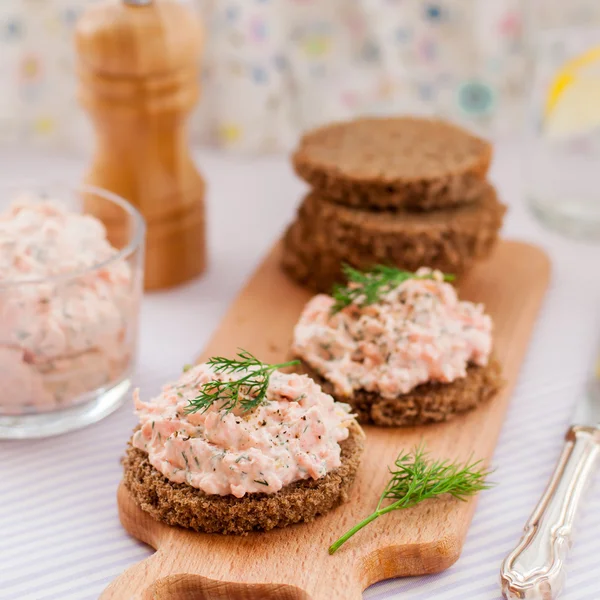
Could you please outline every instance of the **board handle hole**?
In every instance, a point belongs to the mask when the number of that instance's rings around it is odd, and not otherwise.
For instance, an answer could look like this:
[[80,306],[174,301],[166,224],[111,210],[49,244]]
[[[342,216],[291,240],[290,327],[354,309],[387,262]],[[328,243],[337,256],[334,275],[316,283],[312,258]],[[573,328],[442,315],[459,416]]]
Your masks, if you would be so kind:
[[310,600],[309,596],[303,591],[296,587],[284,584],[238,584],[214,581],[198,575],[182,574],[180,575],[171,575],[158,580],[145,591],[143,600]]

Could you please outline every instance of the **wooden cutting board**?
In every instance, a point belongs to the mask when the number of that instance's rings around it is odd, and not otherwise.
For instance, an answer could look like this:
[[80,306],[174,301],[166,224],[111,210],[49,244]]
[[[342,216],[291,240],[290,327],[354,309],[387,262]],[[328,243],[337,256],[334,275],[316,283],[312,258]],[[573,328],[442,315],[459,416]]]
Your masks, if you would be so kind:
[[[495,346],[507,383],[502,393],[490,402],[447,423],[424,427],[390,429],[367,427],[367,448],[349,502],[314,522],[242,537],[200,534],[160,524],[136,507],[122,484],[117,494],[121,521],[127,532],[156,549],[155,555],[129,569],[105,590],[102,599],[187,600],[361,600],[362,591],[373,583],[388,578],[438,572],[451,566],[459,557],[477,501],[462,502],[451,499],[434,499],[410,509],[385,515],[357,534],[333,556],[328,556],[327,547],[354,524],[371,513],[388,478],[387,469],[399,453],[424,439],[433,456],[466,459],[471,456],[488,460],[492,456],[511,395],[549,279],[549,261],[541,249],[521,243],[506,241],[500,243],[491,259],[477,267],[461,284],[461,296],[468,300],[484,302],[495,321]],[[239,346],[248,349],[265,361],[276,362],[286,359],[294,324],[310,294],[290,281],[278,268],[279,247],[273,249],[234,302],[200,359],[216,354],[233,355]]]

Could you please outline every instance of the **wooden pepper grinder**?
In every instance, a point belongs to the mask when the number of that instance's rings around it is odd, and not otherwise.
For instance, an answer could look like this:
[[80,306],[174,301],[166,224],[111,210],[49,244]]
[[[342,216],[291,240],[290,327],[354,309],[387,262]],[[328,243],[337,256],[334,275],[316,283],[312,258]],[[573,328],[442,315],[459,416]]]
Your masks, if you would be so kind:
[[[145,289],[165,288],[185,281],[205,270],[205,245],[204,182],[191,160],[184,124],[187,114],[197,101],[199,94],[198,71],[202,40],[200,24],[189,10],[175,0],[111,0],[91,6],[82,16],[76,29],[80,99],[91,115],[97,134],[97,147],[93,164],[85,179],[85,183],[107,189],[130,201],[142,212],[147,224]],[[104,222],[111,240],[117,244],[124,231],[122,214],[109,213],[106,206],[95,203],[93,197],[87,197],[86,209]]]

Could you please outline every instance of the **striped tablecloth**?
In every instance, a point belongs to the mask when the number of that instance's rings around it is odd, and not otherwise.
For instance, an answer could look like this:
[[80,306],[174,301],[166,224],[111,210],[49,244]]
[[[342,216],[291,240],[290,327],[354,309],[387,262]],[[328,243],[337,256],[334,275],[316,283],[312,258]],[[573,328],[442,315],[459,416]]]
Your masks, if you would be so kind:
[[[582,390],[600,328],[600,247],[569,242],[542,230],[527,214],[521,198],[518,145],[500,144],[492,176],[511,208],[504,234],[545,245],[554,262],[553,282],[531,344],[494,459],[496,488],[482,495],[462,556],[455,566],[440,575],[382,582],[365,591],[365,599],[499,600],[498,575],[500,561],[517,540],[522,527],[542,491],[560,451],[561,441],[573,404]],[[127,567],[151,554],[149,549],[123,532],[117,517],[115,492],[121,473],[119,459],[135,421],[130,401],[122,409],[94,427],[53,439],[23,442],[0,442],[0,598],[4,600],[84,600],[97,598],[104,587]],[[209,180],[211,266],[205,278],[172,291],[148,295],[143,304],[140,355],[137,381],[145,394],[153,394],[164,381],[172,377],[202,348],[240,286],[291,216],[303,188],[283,158],[237,159],[214,154],[199,154],[199,162]],[[571,557],[566,600],[598,600],[600,596],[600,490],[590,492]],[[81,162],[7,151],[0,155],[3,179],[17,182],[32,179],[77,181]],[[231,235],[232,231],[246,231],[248,236]]]

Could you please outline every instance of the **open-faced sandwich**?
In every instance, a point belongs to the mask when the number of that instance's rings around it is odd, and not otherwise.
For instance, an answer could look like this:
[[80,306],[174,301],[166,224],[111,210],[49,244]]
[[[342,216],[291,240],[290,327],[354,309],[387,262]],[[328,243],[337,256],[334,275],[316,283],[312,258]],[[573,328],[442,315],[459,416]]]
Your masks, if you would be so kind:
[[358,467],[364,444],[364,435],[347,404],[337,402],[306,375],[284,373],[278,369],[290,364],[270,365],[262,363],[247,351],[240,351],[235,359],[216,357],[203,364],[186,369],[178,381],[166,385],[159,396],[147,402],[141,401],[136,390],[134,403],[141,423],[130,442],[124,462],[124,482],[137,504],[153,517],[166,523],[211,533],[241,534],[255,530],[266,530],[304,521],[310,521],[346,500]]
[[471,409],[494,395],[501,386],[500,366],[492,356],[492,321],[481,305],[459,300],[456,290],[442,273],[425,268],[411,274],[391,267],[380,266],[365,274],[346,267],[347,285],[335,287],[333,295],[320,294],[312,298],[306,306],[294,330],[293,353],[301,359],[304,370],[337,400],[350,403],[360,422],[388,426],[414,425],[446,420],[455,414]]

